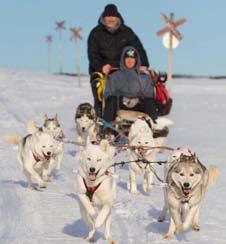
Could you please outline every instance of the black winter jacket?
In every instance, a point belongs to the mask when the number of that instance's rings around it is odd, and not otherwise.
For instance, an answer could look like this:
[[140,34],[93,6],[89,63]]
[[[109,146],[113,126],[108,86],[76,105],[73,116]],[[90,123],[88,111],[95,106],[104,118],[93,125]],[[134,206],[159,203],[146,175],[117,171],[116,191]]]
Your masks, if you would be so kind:
[[148,58],[142,44],[136,34],[132,30],[132,29],[125,25],[122,16],[121,19],[121,24],[119,28],[113,33],[109,32],[106,28],[101,22],[102,16],[101,16],[96,27],[90,32],[88,39],[88,47],[89,69],[89,73],[91,74],[96,71],[102,71],[102,66],[106,64],[110,64],[114,67],[119,67],[120,63],[120,59],[123,49],[127,46],[131,46],[135,47],[138,51],[140,55],[141,61],[141,66],[149,66]]

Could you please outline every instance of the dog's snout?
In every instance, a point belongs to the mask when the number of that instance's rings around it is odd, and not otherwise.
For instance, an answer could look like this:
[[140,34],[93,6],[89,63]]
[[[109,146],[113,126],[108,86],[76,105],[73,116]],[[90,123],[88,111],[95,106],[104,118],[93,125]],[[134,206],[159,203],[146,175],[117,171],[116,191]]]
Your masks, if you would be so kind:
[[85,131],[85,127],[82,127],[82,131]]
[[48,150],[47,155],[50,156],[51,154],[50,150],[49,152]]
[[189,188],[190,184],[188,182],[184,182],[186,183],[183,183],[183,185],[185,188]]
[[93,167],[92,167],[89,169],[91,173],[94,173],[95,172],[95,168]]

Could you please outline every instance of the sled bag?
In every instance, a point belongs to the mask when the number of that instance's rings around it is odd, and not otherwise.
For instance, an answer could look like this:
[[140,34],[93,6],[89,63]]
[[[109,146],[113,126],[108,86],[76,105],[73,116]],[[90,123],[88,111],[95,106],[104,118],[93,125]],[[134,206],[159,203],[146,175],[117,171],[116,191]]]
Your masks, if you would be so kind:
[[155,91],[157,107],[157,112],[159,116],[161,116],[169,114],[170,111],[172,106],[172,99],[170,97],[169,93],[164,84],[157,82],[155,85]]

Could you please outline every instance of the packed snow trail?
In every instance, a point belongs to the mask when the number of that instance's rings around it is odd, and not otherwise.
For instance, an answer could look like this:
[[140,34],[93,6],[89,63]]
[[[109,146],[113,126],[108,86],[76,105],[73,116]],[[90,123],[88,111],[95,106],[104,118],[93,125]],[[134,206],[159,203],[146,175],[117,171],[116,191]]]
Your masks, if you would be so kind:
[[[225,165],[225,137],[226,125],[225,121],[226,105],[225,101],[226,93],[226,80],[188,79],[178,79],[173,82],[172,91],[174,102],[172,111],[169,118],[174,120],[175,125],[170,127],[170,133],[166,144],[173,147],[186,146],[196,152],[201,161],[207,166],[214,164],[221,170],[218,184],[208,191],[201,210],[201,228],[200,232],[189,231],[179,235],[169,242],[162,239],[168,228],[169,218],[163,223],[157,222],[163,203],[163,197],[162,188],[156,187],[148,194],[142,193],[141,180],[138,176],[138,185],[139,194],[135,196],[130,195],[127,190],[128,170],[126,166],[122,168],[118,167],[117,172],[121,178],[117,185],[117,198],[113,208],[112,222],[111,226],[113,238],[120,244],[178,243],[221,244],[226,242],[226,201],[224,197],[226,188],[224,178],[226,174]],[[7,244],[62,244],[87,243],[84,239],[87,234],[88,229],[81,219],[75,189],[75,172],[78,166],[75,157],[79,149],[71,144],[66,144],[61,171],[55,172],[47,188],[41,191],[33,191],[27,188],[27,183],[17,160],[17,147],[0,141],[0,243]],[[82,77],[82,88],[78,88],[77,78],[24,71],[0,70],[0,135],[9,134],[15,134],[26,135],[26,126],[29,120],[34,120],[41,126],[45,114],[53,116],[57,113],[64,132],[69,140],[76,140],[74,117],[76,108],[80,102],[93,102],[88,77]],[[103,227],[96,234],[97,244],[106,243],[103,237]],[[162,177],[162,167],[158,166],[157,171]],[[167,155],[160,155],[164,158]]]

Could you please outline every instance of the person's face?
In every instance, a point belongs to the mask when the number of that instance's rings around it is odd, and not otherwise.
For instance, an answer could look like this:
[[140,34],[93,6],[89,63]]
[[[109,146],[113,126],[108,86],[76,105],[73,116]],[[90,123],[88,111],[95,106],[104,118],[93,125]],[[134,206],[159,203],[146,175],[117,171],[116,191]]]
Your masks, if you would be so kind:
[[125,64],[126,68],[131,69],[135,67],[136,63],[136,59],[132,57],[126,57],[125,60]]
[[104,24],[105,22],[106,26],[111,27],[117,26],[115,25],[117,24],[119,20],[118,17],[112,16],[108,16],[104,17]]

